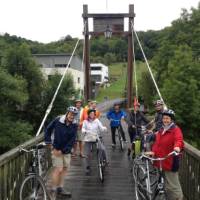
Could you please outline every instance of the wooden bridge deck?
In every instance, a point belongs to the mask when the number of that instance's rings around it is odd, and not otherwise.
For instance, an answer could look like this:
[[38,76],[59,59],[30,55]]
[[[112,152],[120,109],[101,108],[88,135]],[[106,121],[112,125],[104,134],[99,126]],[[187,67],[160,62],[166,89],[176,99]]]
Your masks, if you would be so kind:
[[[105,180],[102,184],[98,178],[96,160],[94,155],[92,162],[92,172],[90,176],[86,176],[84,171],[83,164],[83,160],[79,157],[72,159],[71,166],[68,175],[65,180],[65,186],[66,190],[72,191],[72,198],[70,199],[77,200],[122,200],[120,199],[133,200],[134,198],[134,188],[133,181],[131,175],[130,169],[130,165],[129,161],[127,157],[127,147],[122,153],[119,149],[119,142],[117,147],[114,151],[111,146],[111,135],[110,130],[109,133],[104,135],[104,141],[107,149],[109,160],[109,165],[106,169],[105,176]],[[102,122],[107,126],[109,130],[109,122],[103,117]],[[127,141],[129,139],[127,133],[126,134]]]

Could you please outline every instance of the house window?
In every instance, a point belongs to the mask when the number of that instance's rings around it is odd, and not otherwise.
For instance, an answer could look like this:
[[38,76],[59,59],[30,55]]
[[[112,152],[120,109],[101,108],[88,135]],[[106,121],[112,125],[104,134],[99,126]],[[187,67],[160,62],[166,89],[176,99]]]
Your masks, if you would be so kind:
[[102,68],[100,67],[91,67],[91,70],[94,71],[101,71]]
[[[58,68],[66,68],[67,66],[67,64],[55,64],[55,67]],[[70,68],[70,65],[69,66]]]
[[80,85],[80,77],[78,77],[78,82]]

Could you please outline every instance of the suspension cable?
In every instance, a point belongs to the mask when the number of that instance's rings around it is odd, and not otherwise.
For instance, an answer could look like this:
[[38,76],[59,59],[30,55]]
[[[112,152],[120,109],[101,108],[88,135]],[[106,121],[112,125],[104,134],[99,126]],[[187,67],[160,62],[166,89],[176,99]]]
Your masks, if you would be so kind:
[[80,40],[79,38],[78,41],[77,41],[74,49],[70,58],[63,74],[61,78],[58,86],[51,101],[51,102],[48,107],[45,113],[45,115],[37,132],[36,135],[37,136],[39,135],[43,126],[45,122],[47,117],[51,111],[53,106],[53,104],[55,100],[59,90],[63,81],[65,76],[70,64],[76,50]]
[[[162,100],[166,108],[167,108],[166,104],[165,104],[159,89],[154,77],[154,76],[150,67],[148,61],[144,52],[141,44],[136,31],[133,29],[134,33],[135,33],[136,37],[138,43],[144,58],[150,74],[156,89],[159,96],[160,100]],[[132,29],[133,27],[133,22],[132,24]]]

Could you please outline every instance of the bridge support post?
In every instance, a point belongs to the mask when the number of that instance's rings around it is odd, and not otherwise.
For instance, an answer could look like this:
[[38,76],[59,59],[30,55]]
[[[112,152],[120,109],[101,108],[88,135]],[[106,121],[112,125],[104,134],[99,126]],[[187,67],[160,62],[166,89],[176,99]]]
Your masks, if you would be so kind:
[[87,100],[91,98],[91,94],[90,79],[90,58],[89,60],[90,54],[90,50],[89,46],[90,46],[89,42],[89,38],[88,17],[87,18],[88,11],[88,7],[87,5],[83,5],[83,13],[84,33],[85,44],[84,47],[84,79],[84,96],[86,103],[87,101]]
[[132,106],[132,100],[133,100],[132,96],[133,92],[132,93],[133,83],[133,51],[132,40],[133,42],[132,33],[132,26],[131,24],[134,20],[134,5],[129,5],[129,22],[128,39],[128,60],[127,77],[127,108],[131,108]]

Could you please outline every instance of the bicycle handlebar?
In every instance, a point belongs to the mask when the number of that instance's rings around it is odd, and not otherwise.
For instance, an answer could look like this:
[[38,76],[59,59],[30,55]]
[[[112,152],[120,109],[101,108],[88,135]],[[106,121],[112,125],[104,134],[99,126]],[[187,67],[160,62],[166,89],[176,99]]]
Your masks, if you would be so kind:
[[173,155],[177,156],[177,155],[181,154],[175,151],[173,151],[171,152],[166,156],[161,158],[155,158],[148,156],[144,154],[141,155],[140,158],[144,158],[154,161],[162,161]]
[[41,149],[47,145],[43,142],[41,143],[40,143],[34,146],[29,150],[23,148],[23,145],[19,146],[19,151],[22,152],[26,152],[27,153],[35,151],[37,149]]

